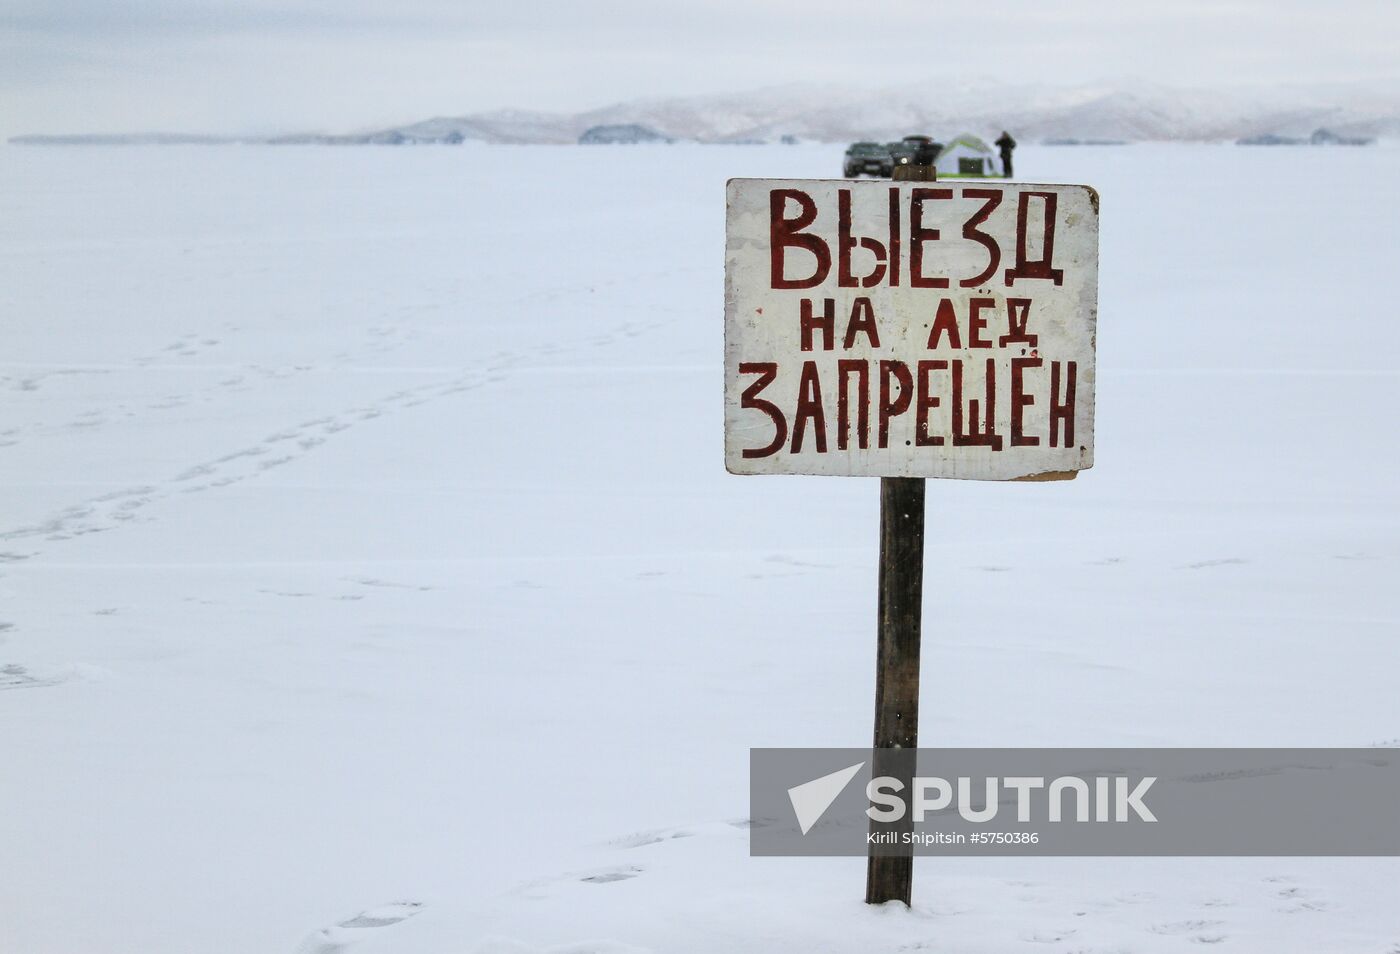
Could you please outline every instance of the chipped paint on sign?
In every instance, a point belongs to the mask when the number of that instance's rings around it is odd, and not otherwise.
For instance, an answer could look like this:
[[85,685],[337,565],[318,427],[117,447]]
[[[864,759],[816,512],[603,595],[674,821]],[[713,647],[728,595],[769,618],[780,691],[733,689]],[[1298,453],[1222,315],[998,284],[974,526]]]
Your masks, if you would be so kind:
[[728,184],[726,274],[725,465],[735,474],[939,477],[994,480],[1061,479],[1092,466],[1098,247],[1098,196],[1089,186],[998,183],[732,179]]

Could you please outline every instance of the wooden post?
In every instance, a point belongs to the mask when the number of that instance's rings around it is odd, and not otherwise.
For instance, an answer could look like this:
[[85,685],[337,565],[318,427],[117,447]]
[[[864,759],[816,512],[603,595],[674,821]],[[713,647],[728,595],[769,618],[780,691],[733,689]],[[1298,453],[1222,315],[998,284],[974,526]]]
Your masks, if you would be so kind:
[[[872,777],[889,776],[902,780],[906,795],[912,783],[918,739],[919,678],[924,544],[925,478],[881,477],[880,545],[876,695]],[[884,824],[872,822],[871,832],[898,839],[892,844],[872,844],[868,858],[866,903],[877,904],[895,900],[910,904],[912,885],[912,848],[897,841],[913,827],[908,810],[899,822]],[[936,181],[934,166],[897,166],[892,177],[897,181]]]

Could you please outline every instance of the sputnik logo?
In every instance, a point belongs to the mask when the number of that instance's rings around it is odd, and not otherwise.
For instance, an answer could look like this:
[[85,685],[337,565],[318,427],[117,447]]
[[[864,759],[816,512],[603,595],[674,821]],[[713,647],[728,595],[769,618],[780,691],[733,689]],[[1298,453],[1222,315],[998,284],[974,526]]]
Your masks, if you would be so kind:
[[788,795],[803,835],[809,832],[864,765],[864,761],[788,789]]

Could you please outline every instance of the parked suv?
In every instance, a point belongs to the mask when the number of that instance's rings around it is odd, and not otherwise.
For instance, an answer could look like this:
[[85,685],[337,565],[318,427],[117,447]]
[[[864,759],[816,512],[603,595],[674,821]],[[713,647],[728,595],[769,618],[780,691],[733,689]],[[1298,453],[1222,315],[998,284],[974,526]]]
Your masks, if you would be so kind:
[[891,165],[932,165],[942,148],[942,144],[933,141],[930,137],[922,135],[910,135],[895,143],[890,143],[888,147],[892,158]]
[[844,156],[843,171],[845,178],[854,178],[864,174],[880,177],[892,176],[893,160],[888,146],[874,142],[857,142],[848,147]]

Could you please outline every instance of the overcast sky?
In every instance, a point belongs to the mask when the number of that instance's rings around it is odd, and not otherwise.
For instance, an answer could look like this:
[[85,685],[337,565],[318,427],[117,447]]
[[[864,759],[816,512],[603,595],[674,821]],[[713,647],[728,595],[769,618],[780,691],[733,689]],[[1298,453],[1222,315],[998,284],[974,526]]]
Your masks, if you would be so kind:
[[0,137],[26,132],[151,131],[260,133],[299,130],[345,131],[500,107],[574,110],[642,96],[728,91],[795,82],[847,82],[872,88],[950,75],[1060,84],[1128,76],[1183,86],[1365,80],[1400,77],[1400,0],[983,0],[953,4],[922,0],[867,3],[827,0],[614,0],[610,2],[428,0],[0,0]]

